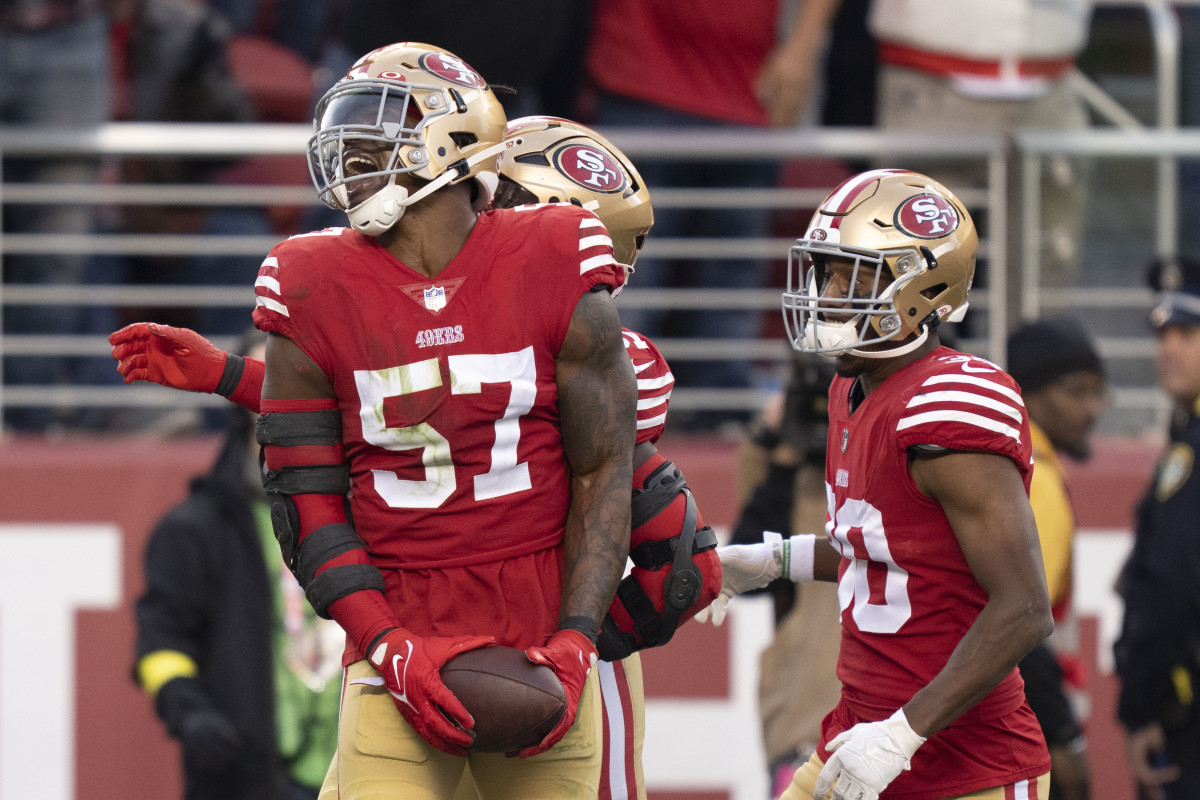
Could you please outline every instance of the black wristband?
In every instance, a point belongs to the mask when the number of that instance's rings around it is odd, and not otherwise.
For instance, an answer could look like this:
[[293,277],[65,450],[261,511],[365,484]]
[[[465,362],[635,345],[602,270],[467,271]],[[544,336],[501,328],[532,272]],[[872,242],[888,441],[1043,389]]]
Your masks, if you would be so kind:
[[559,630],[565,630],[569,629],[582,633],[595,646],[599,635],[599,628],[593,620],[585,616],[573,616],[562,619],[559,624]]
[[226,360],[221,378],[214,392],[228,398],[236,389],[241,380],[244,371],[245,359],[241,356],[229,353]]
[[381,640],[389,633],[398,629],[394,627],[389,627],[373,637],[367,648],[365,655],[369,661],[372,654]]

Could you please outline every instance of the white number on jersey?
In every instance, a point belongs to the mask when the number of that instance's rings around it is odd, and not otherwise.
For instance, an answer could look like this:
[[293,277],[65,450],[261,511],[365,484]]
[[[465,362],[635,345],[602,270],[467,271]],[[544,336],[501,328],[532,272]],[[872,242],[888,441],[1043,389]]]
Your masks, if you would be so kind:
[[[374,487],[390,508],[436,508],[448,499],[457,486],[450,441],[427,423],[401,427],[388,427],[384,420],[383,402],[387,398],[440,388],[442,380],[438,357],[386,369],[354,372],[360,403],[360,417],[364,438],[368,443],[393,451],[421,449],[425,475],[424,480],[402,480],[392,471],[372,470]],[[518,352],[501,354],[451,355],[447,360],[452,379],[451,394],[478,394],[483,384],[510,384],[511,392],[504,414],[495,422],[495,440],[491,452],[491,464],[488,472],[474,477],[474,498],[484,500],[531,489],[531,482],[527,463],[518,463],[519,418],[531,410],[536,399],[536,370],[532,347]]]
[[[893,561],[887,541],[881,514],[874,506],[864,500],[847,499],[839,508],[833,510],[834,498],[832,488],[826,484],[831,519],[825,524],[830,537],[841,553],[849,562],[838,584],[839,605],[843,614],[849,609],[860,632],[894,634],[911,617],[912,611],[907,589],[908,572]],[[872,587],[877,600],[872,602]]]

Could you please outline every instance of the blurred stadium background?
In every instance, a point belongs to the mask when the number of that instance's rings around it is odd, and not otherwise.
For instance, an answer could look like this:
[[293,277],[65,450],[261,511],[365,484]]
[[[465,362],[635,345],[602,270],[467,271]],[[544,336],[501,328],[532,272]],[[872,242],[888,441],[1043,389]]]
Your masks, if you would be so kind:
[[[0,384],[0,409],[44,419],[39,430],[7,430],[0,442],[0,800],[152,800],[179,796],[177,752],[132,681],[132,600],[140,591],[140,554],[153,520],[181,497],[189,477],[206,468],[217,447],[211,423],[224,400],[119,383],[104,335],[118,325],[149,317],[196,327],[224,347],[233,343],[228,319],[248,320],[254,270],[269,248],[316,207],[303,159],[307,125],[112,124],[96,129],[0,129],[0,153],[30,159],[100,158],[107,166],[96,184],[37,184],[0,181],[0,213],[19,205],[87,205],[102,219],[122,208],[249,213],[267,224],[251,233],[105,232],[71,236],[31,233],[0,235],[0,259],[23,256],[135,258],[153,267],[138,283],[105,281],[103,271],[84,284],[0,284],[0,315],[31,309],[51,321],[47,333],[0,336],[0,359],[5,365],[66,365],[64,381],[48,366],[41,381]],[[715,139],[702,133],[604,129],[633,158],[779,158],[786,178],[780,188],[733,192],[718,188],[656,191],[655,208],[756,205],[776,210],[774,238],[749,240],[650,238],[644,257],[772,259],[776,278],[773,286],[755,290],[637,289],[620,297],[623,307],[655,307],[686,315],[699,308],[746,308],[762,311],[762,332],[754,340],[656,339],[671,363],[737,358],[755,362],[754,384],[738,389],[677,388],[672,411],[753,412],[778,385],[788,356],[777,309],[788,245],[803,229],[815,203],[857,163],[903,164],[906,158],[986,163],[993,177],[1016,165],[1032,177],[1022,187],[1025,209],[1037,209],[1036,176],[1053,153],[1088,157],[1093,169],[1080,271],[1072,286],[1048,287],[1032,258],[1014,275],[1001,238],[986,236],[981,246],[987,279],[972,295],[972,327],[961,331],[962,347],[1001,362],[1008,325],[1048,313],[1072,313],[1097,335],[1114,390],[1094,459],[1071,473],[1081,527],[1075,592],[1091,674],[1089,734],[1099,796],[1119,800],[1131,797],[1114,717],[1110,649],[1121,608],[1110,587],[1129,543],[1132,510],[1160,447],[1169,407],[1153,385],[1153,338],[1145,320],[1154,300],[1143,279],[1149,261],[1178,252],[1179,164],[1200,160],[1200,131],[1178,127],[1179,40],[1170,3],[1100,2],[1076,87],[1093,103],[1095,127],[1087,132],[1015,137],[899,137],[865,129],[801,128],[786,132],[747,131]],[[688,625],[667,650],[647,655],[648,725],[645,760],[652,800],[760,800],[768,795],[756,713],[757,655],[770,636],[770,610],[760,602],[745,601],[721,630]],[[731,493],[737,430],[701,431],[671,431],[661,446],[687,473],[709,521],[727,528],[738,514]],[[220,182],[122,182],[116,164],[129,160],[235,164]],[[1003,228],[1005,186],[993,180],[961,189],[960,196],[991,229]],[[196,256],[241,270],[198,271]]]

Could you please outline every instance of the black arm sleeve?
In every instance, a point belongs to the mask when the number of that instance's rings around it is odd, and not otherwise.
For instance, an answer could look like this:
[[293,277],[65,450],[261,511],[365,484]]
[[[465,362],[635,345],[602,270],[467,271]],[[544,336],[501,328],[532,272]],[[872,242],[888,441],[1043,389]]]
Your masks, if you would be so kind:
[[[791,534],[791,522],[794,506],[794,490],[798,467],[771,464],[763,481],[753,492],[734,527],[730,544],[755,544],[763,541],[763,532],[768,530],[778,532],[787,539]],[[780,578],[762,589],[754,590],[745,594],[769,593],[776,599],[776,622],[786,614],[794,601],[795,587],[790,580]]]
[[1049,747],[1065,746],[1078,737],[1082,731],[1072,711],[1063,686],[1062,671],[1050,647],[1042,642],[1019,662],[1019,669],[1024,680],[1027,700],[1037,719]]
[[754,491],[741,513],[732,533],[731,544],[751,544],[763,541],[763,532],[769,530],[781,533],[785,538],[791,535],[791,521],[794,505],[794,487],[798,467],[774,465],[770,467],[764,480]]

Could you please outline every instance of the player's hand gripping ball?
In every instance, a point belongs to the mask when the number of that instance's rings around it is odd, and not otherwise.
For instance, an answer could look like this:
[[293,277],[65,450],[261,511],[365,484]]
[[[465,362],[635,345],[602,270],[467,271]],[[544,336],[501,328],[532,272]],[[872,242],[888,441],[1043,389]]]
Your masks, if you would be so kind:
[[531,663],[524,650],[502,646],[490,646],[463,653],[449,660],[441,669],[441,679],[474,718],[474,743],[466,749],[476,752],[513,753],[539,743],[556,727],[566,710],[566,700],[563,686],[551,668]]

